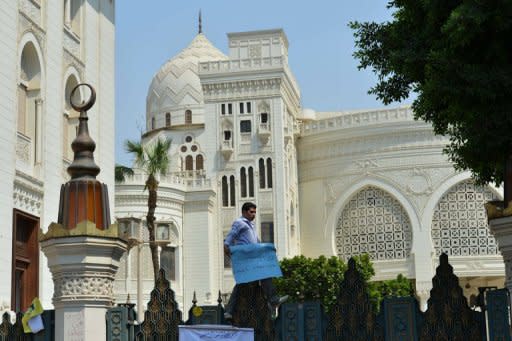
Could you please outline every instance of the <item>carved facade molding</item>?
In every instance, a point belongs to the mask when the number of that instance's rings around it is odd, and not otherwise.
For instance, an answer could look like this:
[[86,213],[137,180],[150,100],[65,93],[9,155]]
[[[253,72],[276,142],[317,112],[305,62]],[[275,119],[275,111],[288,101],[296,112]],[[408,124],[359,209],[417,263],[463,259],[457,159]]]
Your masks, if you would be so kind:
[[33,33],[36,37],[41,49],[44,54],[46,43],[46,33],[39,24],[31,19],[28,15],[21,11],[19,17],[18,34],[18,40],[20,40],[23,35],[29,32]]
[[278,96],[280,93],[282,80],[279,78],[269,78],[265,79],[257,79],[220,83],[203,83],[202,87],[205,100],[225,100],[237,98]]
[[42,182],[34,178],[19,171],[16,171],[16,177],[14,181],[14,188],[13,195],[14,207],[18,209],[36,216],[40,216],[43,202],[44,192]]
[[76,56],[70,52],[65,48],[63,49],[64,65],[64,70],[65,70],[69,67],[74,67],[77,71],[80,78],[80,79],[84,79],[85,64]]
[[38,1],[32,0],[19,0],[18,4],[19,12],[23,15],[40,29],[42,30],[41,13],[41,5]]
[[63,42],[64,50],[68,52],[78,59],[79,60],[81,60],[81,42],[79,38],[72,33],[69,29],[65,28],[64,27]]
[[428,195],[432,194],[433,190],[432,180],[429,175],[425,170],[417,168],[413,168],[411,174],[407,178],[409,183],[406,186],[406,193],[413,195]]

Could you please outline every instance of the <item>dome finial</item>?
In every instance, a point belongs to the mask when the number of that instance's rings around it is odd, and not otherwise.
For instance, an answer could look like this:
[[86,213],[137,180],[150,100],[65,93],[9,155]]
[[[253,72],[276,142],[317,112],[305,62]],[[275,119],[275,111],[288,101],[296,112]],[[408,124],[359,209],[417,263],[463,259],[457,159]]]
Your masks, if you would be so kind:
[[202,21],[201,8],[199,11],[198,30],[198,34],[202,34]]

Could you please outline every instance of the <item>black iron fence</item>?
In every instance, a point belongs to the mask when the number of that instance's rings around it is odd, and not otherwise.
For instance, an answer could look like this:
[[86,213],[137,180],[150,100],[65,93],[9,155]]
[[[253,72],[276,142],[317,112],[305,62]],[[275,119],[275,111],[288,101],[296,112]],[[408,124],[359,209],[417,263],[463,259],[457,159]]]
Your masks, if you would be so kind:
[[[256,341],[290,340],[297,341],[367,341],[371,340],[416,341],[468,341],[488,340],[497,341],[512,341],[511,334],[509,310],[509,295],[506,289],[486,291],[485,304],[481,312],[470,308],[446,255],[440,256],[440,263],[436,270],[427,311],[421,312],[415,297],[389,297],[384,299],[379,312],[375,312],[368,295],[365,281],[357,270],[353,260],[349,260],[349,267],[345,274],[335,306],[326,314],[323,310],[320,302],[287,303],[281,306],[278,319],[274,321],[265,300],[261,287],[253,282],[240,287],[238,304],[233,313],[232,325],[239,327],[254,328]],[[218,304],[211,306],[197,306],[195,298],[188,314],[189,318],[186,322],[181,320],[182,315],[178,308],[168,282],[161,270],[157,284],[151,295],[144,321],[141,325],[135,325],[129,318],[130,314],[134,316],[133,307],[118,307],[111,309],[106,318],[110,333],[106,340],[130,341],[135,340],[178,340],[178,324],[224,324],[222,300],[219,292]]]
[[[256,341],[290,340],[297,341],[366,341],[370,340],[403,341],[479,340],[512,341],[510,322],[509,294],[506,289],[486,291],[485,296],[485,305],[481,311],[471,310],[446,255],[442,255],[434,279],[427,311],[421,312],[414,297],[389,297],[384,299],[379,312],[375,312],[368,295],[366,285],[352,260],[342,282],[336,304],[328,313],[324,312],[319,301],[288,303],[281,306],[278,319],[273,321],[261,288],[255,282],[241,286],[239,302],[233,313],[233,326],[254,328]],[[144,316],[144,322],[136,325],[133,305],[128,304],[112,308],[106,313],[107,341],[158,340],[178,340],[178,324],[224,324],[222,299],[219,292],[218,305],[198,306],[195,298],[188,314],[188,320],[184,321],[169,283],[161,271]],[[0,327],[0,341],[15,340],[46,341],[54,340],[54,311],[45,311],[42,317],[46,328],[37,334],[24,334],[21,322],[22,315],[18,313],[15,324],[11,323],[9,313],[4,313]]]

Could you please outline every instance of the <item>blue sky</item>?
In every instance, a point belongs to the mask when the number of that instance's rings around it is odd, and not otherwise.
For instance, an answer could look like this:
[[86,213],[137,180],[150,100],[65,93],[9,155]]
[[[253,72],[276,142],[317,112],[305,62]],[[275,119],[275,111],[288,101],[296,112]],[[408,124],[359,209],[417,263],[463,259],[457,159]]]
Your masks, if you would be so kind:
[[319,0],[315,1],[267,0],[250,1],[236,0],[153,0],[144,2],[129,0],[116,2],[116,162],[129,165],[131,158],[123,151],[123,142],[127,139],[138,139],[144,126],[146,96],[152,77],[164,63],[187,46],[197,33],[198,10],[202,11],[203,31],[208,39],[218,48],[227,54],[227,33],[277,28],[283,28],[289,40],[289,63],[301,89],[303,107],[321,111],[338,111],[356,109],[367,109],[383,107],[374,97],[367,94],[368,89],[375,83],[376,77],[369,70],[357,71],[357,62],[352,56],[354,45],[352,32],[347,25],[350,21],[385,21],[390,19],[391,11],[386,9],[387,1],[375,0]]

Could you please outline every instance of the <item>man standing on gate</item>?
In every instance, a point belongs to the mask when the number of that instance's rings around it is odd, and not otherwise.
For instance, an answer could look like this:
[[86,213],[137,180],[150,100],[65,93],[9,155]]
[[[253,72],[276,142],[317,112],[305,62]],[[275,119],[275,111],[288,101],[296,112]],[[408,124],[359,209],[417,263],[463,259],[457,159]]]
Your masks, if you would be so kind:
[[[249,202],[245,202],[242,207],[242,216],[234,221],[230,231],[224,241],[224,252],[229,258],[231,254],[229,247],[233,245],[242,245],[259,243],[259,241],[255,227],[254,222],[253,222],[256,215],[256,204]],[[288,296],[279,297],[272,282],[272,278],[266,278],[259,281],[270,307],[272,308],[273,316],[279,305],[288,299]],[[232,292],[228,303],[225,307],[225,312],[224,317],[228,320],[232,319],[232,315],[238,299],[239,284],[236,284]]]

